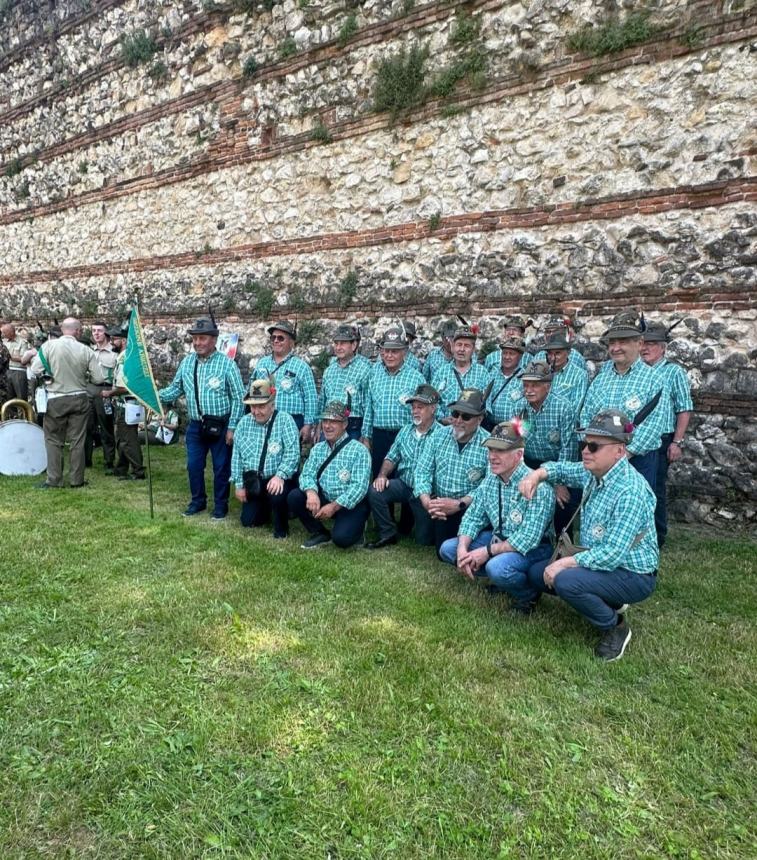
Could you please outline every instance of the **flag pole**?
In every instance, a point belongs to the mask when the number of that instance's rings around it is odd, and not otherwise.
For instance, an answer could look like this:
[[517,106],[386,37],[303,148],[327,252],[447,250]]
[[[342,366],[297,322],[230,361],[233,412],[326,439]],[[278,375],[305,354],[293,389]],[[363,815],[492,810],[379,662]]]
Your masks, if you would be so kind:
[[151,410],[145,410],[145,448],[146,454],[147,478],[150,513],[150,518],[154,520],[154,506],[150,451],[149,428],[150,415],[152,414]]

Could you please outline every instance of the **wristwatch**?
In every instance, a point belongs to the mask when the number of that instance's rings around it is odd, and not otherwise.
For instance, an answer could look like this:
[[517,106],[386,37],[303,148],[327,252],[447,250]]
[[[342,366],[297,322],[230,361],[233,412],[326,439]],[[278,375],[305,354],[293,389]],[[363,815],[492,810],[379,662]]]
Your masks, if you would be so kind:
[[464,500],[460,500],[459,503],[459,512],[463,514],[466,510],[468,506],[465,502]]
[[683,448],[685,444],[685,440],[683,438],[679,440],[675,439],[672,440],[672,444],[676,444],[679,447]]

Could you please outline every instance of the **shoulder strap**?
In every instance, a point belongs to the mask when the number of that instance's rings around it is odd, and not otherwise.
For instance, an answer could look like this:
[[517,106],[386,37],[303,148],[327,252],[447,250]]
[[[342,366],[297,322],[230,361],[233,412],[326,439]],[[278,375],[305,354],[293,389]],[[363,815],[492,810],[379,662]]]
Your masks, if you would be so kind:
[[464,389],[464,385],[460,374],[457,369],[453,366],[452,370],[455,375],[459,388],[461,394]]
[[267,449],[273,425],[276,419],[277,412],[275,409],[273,412],[266,431],[257,472],[262,476],[262,473],[267,452]]
[[632,423],[636,426],[640,425],[654,410],[660,400],[662,393],[662,389],[660,389],[654,397],[643,407],[637,413]]
[[492,407],[496,401],[501,394],[504,390],[517,375],[517,371],[510,376],[509,376],[490,401]]
[[194,389],[196,401],[198,412],[202,419],[203,414],[200,402],[199,388],[198,383],[198,370],[199,358],[195,352],[195,360],[193,370]]
[[596,484],[594,484],[583,496],[580,504],[575,511],[568,522],[562,530],[560,536],[568,534],[568,530],[578,515],[583,510],[591,495]]
[[38,350],[37,354],[48,376],[52,377],[53,375],[52,370],[48,361],[41,347]]
[[326,459],[319,468],[316,475],[316,481],[320,490],[320,480],[322,475],[326,468],[333,460],[337,455],[351,440],[348,436],[347,438],[333,448]]

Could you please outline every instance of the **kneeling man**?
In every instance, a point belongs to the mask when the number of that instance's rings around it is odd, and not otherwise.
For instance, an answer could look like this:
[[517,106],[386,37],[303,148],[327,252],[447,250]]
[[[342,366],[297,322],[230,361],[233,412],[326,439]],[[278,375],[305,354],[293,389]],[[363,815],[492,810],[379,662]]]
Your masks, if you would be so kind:
[[644,601],[655,588],[659,555],[654,520],[656,498],[648,483],[629,463],[627,445],[632,440],[633,426],[624,413],[613,408],[598,413],[581,432],[585,437],[579,444],[583,463],[548,462],[521,481],[521,490],[526,498],[533,498],[541,481],[583,488],[583,500],[581,508],[580,542],[571,555],[551,561],[541,561],[529,569],[529,581],[535,594],[546,591],[562,598],[603,633],[595,652],[597,656],[609,661],[621,658],[632,633],[621,613],[623,605]]
[[533,609],[536,596],[527,579],[529,567],[550,557],[552,550],[550,539],[552,532],[551,521],[554,514],[555,492],[547,485],[540,485],[528,501],[519,492],[519,483],[532,473],[523,461],[525,441],[519,421],[499,423],[481,444],[488,449],[489,473],[480,486],[473,492],[471,505],[463,516],[458,537],[445,541],[440,550],[442,560],[456,565],[462,574],[472,580],[477,576],[488,576],[494,590],[508,593],[513,599],[513,611],[528,615]]
[[[302,544],[302,548],[311,549],[332,542],[342,548],[347,548],[362,540],[369,509],[366,498],[371,475],[371,458],[365,446],[346,434],[350,411],[342,402],[332,401],[326,405],[320,417],[325,441],[317,443],[312,449],[302,470],[298,489],[293,489],[288,496],[289,511],[298,517],[309,534],[309,538]],[[323,524],[325,519],[334,519],[331,533]]]

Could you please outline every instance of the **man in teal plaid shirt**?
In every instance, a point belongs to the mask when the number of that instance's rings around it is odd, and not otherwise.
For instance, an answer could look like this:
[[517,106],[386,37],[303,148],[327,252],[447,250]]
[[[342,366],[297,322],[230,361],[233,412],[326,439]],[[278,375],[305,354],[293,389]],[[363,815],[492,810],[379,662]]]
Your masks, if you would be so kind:
[[[200,317],[188,332],[192,337],[194,352],[183,359],[171,384],[159,392],[160,401],[170,404],[183,395],[186,400],[189,422],[185,439],[191,500],[183,516],[193,516],[208,508],[204,472],[208,451],[212,458],[214,478],[214,508],[212,514],[214,520],[224,520],[228,511],[231,446],[235,429],[243,413],[244,387],[238,367],[227,356],[215,350],[219,331],[212,317]],[[217,434],[210,436],[203,429],[204,417],[218,418]]]
[[357,352],[360,338],[358,327],[351,325],[339,325],[333,337],[333,347],[335,359],[326,369],[323,375],[319,400],[319,413],[330,401],[350,402],[350,414],[347,431],[350,438],[360,440],[369,379],[374,368],[369,360]]
[[544,353],[552,371],[552,382],[551,391],[561,396],[571,404],[575,417],[579,414],[589,383],[588,373],[586,368],[570,362],[570,357],[573,345],[563,333],[555,333],[545,344]]
[[634,429],[629,417],[619,410],[609,409],[596,414],[581,431],[585,435],[581,443],[582,463],[549,462],[521,481],[520,490],[527,499],[533,498],[541,481],[583,488],[583,501],[581,512],[580,545],[567,548],[568,554],[553,561],[542,561],[529,568],[528,581],[534,602],[543,591],[555,594],[567,602],[602,632],[595,654],[608,661],[621,658],[632,633],[624,618],[623,606],[645,600],[655,588],[659,555],[654,522],[655,496],[648,484],[628,462],[627,445],[632,441]]
[[490,378],[486,369],[473,358],[477,336],[477,328],[470,326],[461,326],[454,334],[452,341],[453,361],[440,366],[433,374],[431,384],[441,395],[441,402],[436,417],[444,424],[450,424],[449,412],[451,404],[456,401],[465,389],[485,388]]
[[490,371],[491,390],[487,400],[487,420],[489,429],[496,424],[508,421],[517,414],[518,405],[523,395],[523,389],[520,377],[521,361],[526,351],[525,343],[521,337],[509,337],[502,341],[499,351],[500,360]]

